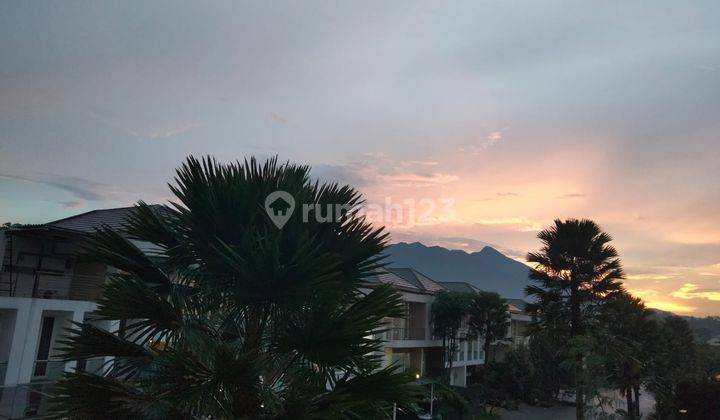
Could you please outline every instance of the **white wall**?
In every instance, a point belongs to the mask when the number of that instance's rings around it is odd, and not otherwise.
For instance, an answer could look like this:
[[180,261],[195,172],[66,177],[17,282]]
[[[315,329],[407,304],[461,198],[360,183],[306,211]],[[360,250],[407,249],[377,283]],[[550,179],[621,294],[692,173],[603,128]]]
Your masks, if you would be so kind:
[[[82,323],[85,313],[97,310],[94,302],[53,299],[46,299],[7,297],[0,297],[0,310],[15,310],[15,320],[13,329],[10,342],[4,341],[0,343],[0,348],[9,344],[8,366],[6,372],[4,385],[15,385],[21,383],[27,383],[31,381],[39,341],[40,331],[43,316],[50,314],[58,316],[55,332],[59,332],[62,326],[67,326],[70,319]],[[65,366],[69,369],[74,368],[74,361]],[[0,333],[0,339],[7,340],[4,335]]]

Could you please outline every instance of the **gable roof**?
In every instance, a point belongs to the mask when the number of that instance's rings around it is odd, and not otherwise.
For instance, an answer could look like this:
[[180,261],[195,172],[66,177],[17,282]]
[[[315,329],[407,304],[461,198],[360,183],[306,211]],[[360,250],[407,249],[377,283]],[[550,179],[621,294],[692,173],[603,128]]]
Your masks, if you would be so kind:
[[393,273],[419,289],[431,293],[435,293],[444,289],[439,283],[425,275],[411,268],[388,268],[387,270]]
[[117,231],[122,231],[125,220],[135,207],[123,207],[108,209],[94,210],[65,218],[54,221],[44,224],[44,226],[74,231],[81,233],[91,233],[97,228],[106,225]]
[[416,286],[394,273],[384,269],[382,269],[367,278],[367,282],[371,284],[386,284],[398,289],[418,293],[422,293],[422,291]]
[[439,284],[443,286],[446,290],[461,292],[476,293],[480,291],[477,287],[465,282],[440,282]]
[[509,298],[505,300],[509,303],[507,304],[514,306],[519,312],[523,312],[525,311],[525,307],[528,303],[521,299],[509,299]]

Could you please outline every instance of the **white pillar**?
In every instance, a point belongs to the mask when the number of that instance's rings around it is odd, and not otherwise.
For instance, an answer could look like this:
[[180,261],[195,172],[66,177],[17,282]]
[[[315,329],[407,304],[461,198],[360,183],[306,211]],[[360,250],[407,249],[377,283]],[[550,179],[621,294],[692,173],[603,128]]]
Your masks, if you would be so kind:
[[12,339],[6,372],[4,385],[15,385],[22,382],[21,377],[21,370],[26,352],[25,348],[27,336],[32,335],[28,332],[32,330],[30,322],[32,305],[28,299],[27,305],[19,305],[15,311],[15,320],[13,330]]
[[[15,384],[28,383],[32,378],[39,340],[43,314],[43,307],[36,304],[36,299],[30,299],[29,312],[27,319],[24,325],[20,323],[16,324],[16,334],[18,331],[18,326],[21,326],[18,340],[22,345],[22,353],[19,358],[18,375],[17,373]],[[20,315],[20,309],[17,314]]]

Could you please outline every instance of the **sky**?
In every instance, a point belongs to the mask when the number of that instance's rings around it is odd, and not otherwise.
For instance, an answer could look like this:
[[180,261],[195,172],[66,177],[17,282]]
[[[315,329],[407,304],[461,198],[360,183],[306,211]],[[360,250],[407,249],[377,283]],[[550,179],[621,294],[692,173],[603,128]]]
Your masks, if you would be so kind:
[[629,290],[645,299],[650,306],[683,314],[720,315],[720,2],[714,1],[554,1],[360,2],[336,1],[267,2],[66,1],[58,2],[0,2],[0,222],[40,223],[89,210],[170,199],[167,183],[186,155],[212,155],[222,161],[269,156],[312,165],[314,176],[357,186],[373,204],[402,207],[406,218],[377,220],[389,227],[395,241],[415,241],[475,252],[489,243],[517,260],[540,246],[536,233],[557,218],[593,218],[611,235],[625,265]]

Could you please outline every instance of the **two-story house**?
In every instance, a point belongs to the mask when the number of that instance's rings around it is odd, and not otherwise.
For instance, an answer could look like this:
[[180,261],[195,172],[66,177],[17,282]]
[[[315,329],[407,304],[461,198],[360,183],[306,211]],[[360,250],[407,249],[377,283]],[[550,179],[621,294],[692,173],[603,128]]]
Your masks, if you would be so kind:
[[13,418],[34,415],[34,404],[43,399],[43,385],[54,382],[66,371],[77,367],[89,371],[101,368],[105,360],[86,360],[76,367],[74,362],[66,363],[57,358],[57,343],[67,334],[66,329],[74,322],[93,322],[102,328],[117,329],[115,325],[93,319],[93,312],[105,281],[107,269],[104,265],[77,260],[76,254],[84,237],[103,223],[119,230],[131,207],[105,210],[96,210],[45,224],[13,226],[0,228],[0,387],[0,408],[3,414]]
[[[395,362],[400,364],[410,371],[423,377],[438,376],[443,368],[443,352],[442,341],[433,336],[431,317],[431,306],[438,292],[445,289],[444,285],[411,268],[389,268],[371,279],[371,282],[389,284],[401,294],[405,304],[405,317],[387,319],[387,331],[380,336],[384,341],[384,362],[387,364]],[[467,339],[467,321],[464,320],[460,333],[457,350],[454,354],[450,379],[452,385],[463,386],[467,385],[467,378],[473,366],[484,364],[485,360],[479,338]]]

